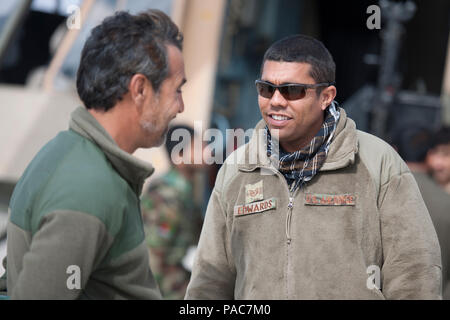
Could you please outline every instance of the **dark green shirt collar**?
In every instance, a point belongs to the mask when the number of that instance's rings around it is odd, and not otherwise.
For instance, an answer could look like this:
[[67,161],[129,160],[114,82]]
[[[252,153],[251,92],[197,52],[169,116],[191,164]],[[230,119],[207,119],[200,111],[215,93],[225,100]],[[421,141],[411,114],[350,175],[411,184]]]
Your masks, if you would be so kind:
[[88,112],[86,108],[80,106],[72,112],[69,127],[72,130],[93,142],[102,150],[117,172],[127,181],[139,197],[141,193],[144,181],[147,178],[155,171],[152,165],[137,158],[119,148],[115,141],[93,116]]

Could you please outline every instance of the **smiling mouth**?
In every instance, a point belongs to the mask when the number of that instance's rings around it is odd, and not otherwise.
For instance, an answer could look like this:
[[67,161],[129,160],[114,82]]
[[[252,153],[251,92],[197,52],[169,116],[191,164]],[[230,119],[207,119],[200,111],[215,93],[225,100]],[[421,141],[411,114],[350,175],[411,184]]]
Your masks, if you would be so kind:
[[290,117],[282,115],[277,115],[273,114],[268,116],[275,120],[280,121],[292,119]]

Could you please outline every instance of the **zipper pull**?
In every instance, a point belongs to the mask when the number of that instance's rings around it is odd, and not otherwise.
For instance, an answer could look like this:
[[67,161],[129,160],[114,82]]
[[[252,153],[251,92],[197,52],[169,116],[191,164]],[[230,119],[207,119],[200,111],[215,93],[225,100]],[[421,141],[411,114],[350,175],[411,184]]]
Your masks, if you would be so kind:
[[293,197],[289,197],[288,209],[290,209],[290,211],[293,207]]

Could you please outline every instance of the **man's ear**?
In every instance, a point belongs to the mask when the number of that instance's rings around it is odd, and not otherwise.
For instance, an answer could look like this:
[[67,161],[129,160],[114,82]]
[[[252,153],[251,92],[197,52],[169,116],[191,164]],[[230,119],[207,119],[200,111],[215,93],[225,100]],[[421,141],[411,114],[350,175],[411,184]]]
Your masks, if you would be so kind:
[[135,105],[141,110],[144,104],[144,103],[149,97],[153,95],[153,89],[148,79],[142,74],[137,74],[133,75],[129,83],[129,90],[130,96]]
[[335,86],[332,85],[327,87],[321,92],[321,109],[324,110],[329,106],[336,96],[337,91]]

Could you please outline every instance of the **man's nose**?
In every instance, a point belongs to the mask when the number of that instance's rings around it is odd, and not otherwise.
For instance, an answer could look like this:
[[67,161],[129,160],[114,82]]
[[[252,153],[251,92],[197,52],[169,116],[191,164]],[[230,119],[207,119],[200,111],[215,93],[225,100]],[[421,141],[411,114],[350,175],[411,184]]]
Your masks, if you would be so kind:
[[276,89],[270,101],[271,105],[277,107],[286,107],[288,104],[287,100],[285,99],[278,89]]
[[180,99],[179,113],[182,113],[184,110],[184,102],[182,96]]

